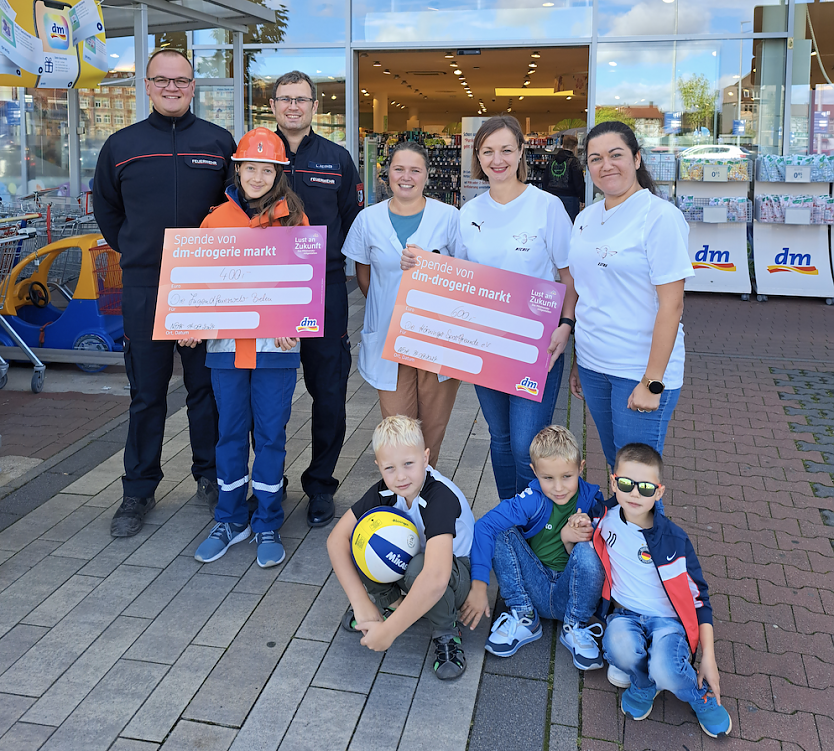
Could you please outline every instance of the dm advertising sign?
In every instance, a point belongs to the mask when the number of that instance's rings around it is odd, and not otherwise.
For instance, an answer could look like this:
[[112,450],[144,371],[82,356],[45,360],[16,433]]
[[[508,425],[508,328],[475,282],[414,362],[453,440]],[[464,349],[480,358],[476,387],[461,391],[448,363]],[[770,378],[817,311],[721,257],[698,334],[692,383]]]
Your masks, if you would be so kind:
[[561,316],[565,287],[558,283],[418,250],[416,268],[403,274],[382,355],[385,359],[541,402],[550,358],[547,348]]
[[0,0],[0,85],[37,88],[88,88],[97,86],[109,69],[104,25],[100,7],[95,0]]
[[831,269],[831,255],[828,242],[828,227],[824,225],[798,225],[757,223],[755,227],[754,246],[754,258],[758,293],[766,294],[830,298],[834,296],[834,281]]
[[326,226],[299,226],[294,227],[179,229],[166,229],[153,335],[154,340],[296,337],[323,337],[326,246]]

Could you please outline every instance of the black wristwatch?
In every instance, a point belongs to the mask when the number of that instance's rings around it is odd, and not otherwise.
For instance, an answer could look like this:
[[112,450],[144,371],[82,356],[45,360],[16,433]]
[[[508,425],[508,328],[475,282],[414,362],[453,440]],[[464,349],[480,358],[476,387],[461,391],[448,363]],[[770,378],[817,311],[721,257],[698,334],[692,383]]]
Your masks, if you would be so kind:
[[575,329],[576,324],[576,320],[566,317],[562,317],[559,321],[559,326],[564,324],[568,324],[571,329],[571,333],[573,333]]
[[663,382],[659,380],[653,380],[644,375],[641,382],[651,393],[657,395],[662,394],[665,388],[665,386]]

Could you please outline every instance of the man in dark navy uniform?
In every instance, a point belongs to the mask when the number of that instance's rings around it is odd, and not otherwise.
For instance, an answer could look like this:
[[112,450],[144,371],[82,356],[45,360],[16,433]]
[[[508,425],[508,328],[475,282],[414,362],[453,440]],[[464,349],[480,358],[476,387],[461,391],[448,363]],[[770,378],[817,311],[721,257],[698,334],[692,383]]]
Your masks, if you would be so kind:
[[351,225],[364,203],[364,189],[357,170],[347,150],[312,132],[312,119],[318,108],[316,88],[310,77],[298,70],[283,75],[276,80],[270,105],[277,122],[277,133],[284,140],[291,165],[285,169],[293,189],[302,199],[311,225],[325,225],[327,229],[327,253],[324,337],[301,339],[301,359],[306,387],[312,398],[312,461],[302,476],[302,486],[308,496],[307,523],[312,527],[325,526],[335,515],[334,494],[339,483],[333,476],[346,431],[346,414],[347,380],[351,365],[350,344],[347,330],[348,306],[344,260],[341,249]]

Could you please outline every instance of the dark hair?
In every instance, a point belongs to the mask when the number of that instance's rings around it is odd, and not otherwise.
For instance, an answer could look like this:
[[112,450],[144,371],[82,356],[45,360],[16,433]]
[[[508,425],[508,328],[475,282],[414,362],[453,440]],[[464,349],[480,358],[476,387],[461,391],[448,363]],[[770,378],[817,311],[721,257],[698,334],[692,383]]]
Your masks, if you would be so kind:
[[[263,196],[252,203],[253,208],[258,209],[260,217],[267,213],[268,224],[272,226],[275,221],[275,209],[282,199],[286,199],[289,214],[285,217],[281,217],[278,221],[281,226],[297,226],[303,224],[304,214],[303,203],[299,196],[291,189],[285,173],[281,165],[275,164],[276,172],[275,181],[272,188]],[[240,196],[246,196],[236,167],[234,178],[234,184]],[[243,160],[235,165],[244,164],[247,160]]]
[[427,172],[428,172],[429,162],[428,152],[425,147],[418,143],[413,141],[402,141],[393,146],[389,152],[389,166],[393,161],[394,155],[401,151],[410,151],[416,153],[424,160]]
[[164,55],[180,57],[180,58],[184,59],[191,69],[191,77],[194,78],[194,68],[192,62],[184,52],[180,50],[172,48],[164,48],[156,51],[150,56],[145,67],[146,76],[151,64],[156,58]]
[[572,151],[576,149],[578,145],[578,141],[577,137],[573,135],[568,134],[562,137],[562,148],[568,150]]
[[488,180],[480,164],[478,153],[484,140],[494,133],[502,129],[508,129],[515,137],[521,156],[516,175],[518,180],[522,183],[526,183],[528,170],[524,150],[525,139],[519,123],[515,117],[508,115],[498,115],[490,118],[481,125],[474,138],[471,171],[471,178],[481,180]]
[[280,76],[273,85],[272,92],[272,97],[274,100],[278,86],[300,83],[307,83],[311,92],[311,96],[315,101],[317,96],[316,87],[311,78],[306,74],[298,70],[294,70]]
[[645,465],[657,469],[658,477],[661,480],[663,471],[663,463],[661,455],[652,447],[646,444],[640,443],[631,443],[624,446],[617,452],[613,470],[615,473],[622,462],[633,462]]
[[585,141],[586,161],[592,139],[607,133],[616,133],[622,138],[634,157],[640,156],[640,164],[637,169],[637,180],[639,185],[656,195],[658,191],[654,180],[645,165],[641,148],[632,129],[624,123],[619,121],[606,121],[594,126],[588,134]]

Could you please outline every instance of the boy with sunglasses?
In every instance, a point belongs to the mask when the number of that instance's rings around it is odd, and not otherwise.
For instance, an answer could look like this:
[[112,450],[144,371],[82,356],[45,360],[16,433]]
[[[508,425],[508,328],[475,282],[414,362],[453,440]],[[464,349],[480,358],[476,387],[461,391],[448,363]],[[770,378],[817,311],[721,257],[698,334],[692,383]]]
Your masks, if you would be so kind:
[[[712,613],[708,591],[695,551],[686,533],[654,508],[666,488],[661,484],[662,459],[656,450],[645,444],[632,443],[618,450],[611,480],[614,497],[593,507],[590,515],[597,521],[592,540],[607,575],[602,591],[604,612],[613,604],[603,639],[604,656],[609,663],[609,681],[626,689],[621,698],[622,713],[639,721],[650,715],[654,699],[661,690],[667,690],[692,707],[703,731],[713,738],[731,732],[731,718],[720,702],[719,674],[715,658]],[[579,513],[568,523],[585,527],[591,519]],[[702,654],[697,674],[691,662],[700,642]]]

